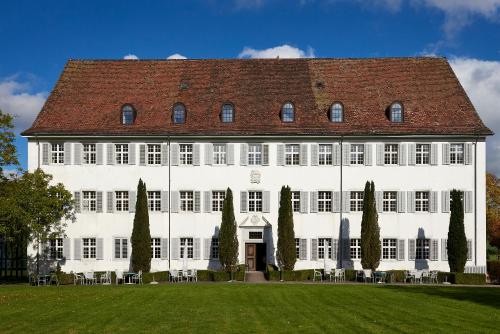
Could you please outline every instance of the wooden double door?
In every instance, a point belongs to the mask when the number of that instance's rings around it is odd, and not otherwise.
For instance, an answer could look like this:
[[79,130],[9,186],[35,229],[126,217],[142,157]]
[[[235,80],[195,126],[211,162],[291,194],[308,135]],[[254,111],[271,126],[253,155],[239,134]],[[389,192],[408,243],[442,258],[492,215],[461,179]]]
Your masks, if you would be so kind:
[[265,243],[245,243],[245,262],[248,270],[253,271],[257,271],[264,270],[267,262],[266,245]]

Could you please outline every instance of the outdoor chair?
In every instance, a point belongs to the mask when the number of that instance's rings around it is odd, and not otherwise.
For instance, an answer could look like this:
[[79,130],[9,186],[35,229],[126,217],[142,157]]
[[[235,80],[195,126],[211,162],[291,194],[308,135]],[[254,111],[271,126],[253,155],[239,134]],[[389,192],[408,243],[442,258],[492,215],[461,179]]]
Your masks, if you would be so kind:
[[138,273],[133,275],[131,279],[132,281],[133,282],[137,284],[143,284],[142,271],[143,270],[139,270],[139,272]]
[[178,279],[178,270],[176,269],[172,269],[169,273],[170,277],[170,281],[172,282],[176,282]]
[[196,282],[197,282],[197,269],[193,269],[192,274],[192,280]]
[[59,281],[56,273],[54,272],[53,271],[50,275],[49,281],[49,285],[52,285],[53,283],[57,286],[59,286]]
[[333,272],[332,268],[325,268],[324,271],[324,276],[326,280],[328,278],[331,283],[333,276]]
[[104,285],[110,285],[111,283],[111,273],[110,271],[106,271],[106,273],[100,275],[100,283]]
[[77,285],[78,283],[82,285],[85,284],[85,278],[83,274],[73,273],[74,283],[74,285]]
[[93,271],[89,271],[91,272],[87,272],[83,275],[85,276],[85,280],[86,284],[93,285],[97,283],[97,280],[95,276]]
[[115,270],[115,277],[116,275],[115,281],[116,285],[118,285],[121,279],[122,284],[126,283],[125,282],[124,275],[123,271]]
[[178,281],[182,282],[184,278],[186,270],[179,270],[178,272],[177,281],[180,282]]
[[374,282],[374,279],[373,274],[371,269],[363,269],[363,278],[365,283],[369,281]]
[[407,271],[409,270],[405,271],[405,280],[404,282],[410,281],[410,283],[413,283],[415,278],[415,272],[417,271],[413,270]]
[[430,274],[429,281],[432,285],[432,283],[437,284],[438,284],[438,271],[431,271]]
[[345,280],[345,270],[343,269],[334,269],[334,282],[344,282]]
[[317,281],[316,280],[318,277],[321,283],[322,282],[323,276],[321,271],[316,269],[314,269],[313,274],[313,281]]
[[418,270],[414,272],[414,283],[418,283],[417,282],[421,284],[422,282],[422,276],[423,272],[419,270]]
[[184,276],[185,277],[187,282],[190,282],[188,281],[192,280],[192,270],[190,269],[188,269],[184,271],[183,270]]
[[428,269],[424,269],[423,271],[422,269],[422,274],[421,279],[422,283],[430,283],[430,273]]

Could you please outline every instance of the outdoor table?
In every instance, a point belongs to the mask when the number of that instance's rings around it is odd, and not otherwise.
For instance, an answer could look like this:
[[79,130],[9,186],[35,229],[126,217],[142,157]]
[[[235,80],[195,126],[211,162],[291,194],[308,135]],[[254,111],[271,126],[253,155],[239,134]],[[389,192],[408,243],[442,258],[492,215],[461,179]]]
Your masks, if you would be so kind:
[[38,278],[38,284],[39,286],[42,281],[42,285],[47,285],[47,283],[49,283],[51,278],[50,274],[47,275],[39,275]]
[[124,280],[124,284],[134,284],[131,280],[134,275],[136,275],[136,273],[132,272],[124,272],[123,274]]
[[374,276],[375,282],[386,282],[387,277],[387,273],[384,271],[376,271],[375,273],[374,271]]

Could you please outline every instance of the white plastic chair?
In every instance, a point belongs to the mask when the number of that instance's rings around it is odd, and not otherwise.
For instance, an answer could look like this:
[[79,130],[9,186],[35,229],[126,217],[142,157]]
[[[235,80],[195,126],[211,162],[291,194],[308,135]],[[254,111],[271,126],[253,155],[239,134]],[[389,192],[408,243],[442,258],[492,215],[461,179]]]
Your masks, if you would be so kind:
[[322,282],[323,276],[320,270],[314,269],[313,274],[313,282],[317,279],[315,278],[319,278],[320,282]]
[[115,281],[116,285],[118,285],[121,279],[123,285],[125,283],[124,276],[124,275],[123,271],[115,270],[115,277],[116,275]]
[[373,277],[372,270],[370,269],[363,269],[363,275],[365,283],[368,281],[372,281],[373,283]]
[[179,281],[178,280],[178,270],[176,269],[172,269],[169,273],[170,277],[170,281],[173,282]]
[[345,270],[343,269],[335,269],[334,272],[334,282],[344,282],[345,280]]
[[415,283],[419,282],[421,285],[422,281],[422,278],[423,272],[419,270],[417,270],[416,272],[415,270],[414,277],[414,281]]
[[143,284],[142,274],[142,270],[138,270],[140,271],[138,273],[133,275],[131,279],[132,281],[133,282],[137,284]]
[[197,269],[193,269],[192,274],[192,278],[196,283],[197,281]]
[[97,279],[96,279],[93,271],[89,271],[91,272],[87,272],[84,274],[85,278],[86,284],[92,285],[96,283],[97,281]]
[[111,273],[110,271],[106,271],[106,273],[100,275],[100,283],[104,285],[110,285],[111,283]]

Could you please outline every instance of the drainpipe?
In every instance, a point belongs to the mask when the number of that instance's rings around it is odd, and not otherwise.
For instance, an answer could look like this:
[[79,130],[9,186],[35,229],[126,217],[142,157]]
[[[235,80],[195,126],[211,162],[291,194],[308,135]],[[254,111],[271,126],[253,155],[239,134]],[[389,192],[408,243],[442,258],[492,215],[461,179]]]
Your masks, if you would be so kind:
[[40,168],[40,144],[37,136],[35,136],[35,138],[37,146],[37,168]]
[[170,206],[171,200],[171,148],[170,135],[167,139],[168,153],[168,240],[170,249],[168,253],[168,262],[169,272],[171,268],[171,251],[170,251],[172,247],[171,242],[171,204]]
[[474,250],[475,248],[474,255],[474,263],[476,267],[477,265],[477,146],[478,138],[476,137],[474,145]]
[[343,137],[340,137],[339,143],[340,145],[340,186],[339,201],[340,205],[339,216],[340,216],[339,241],[340,248],[339,251],[340,257],[339,257],[341,264],[341,269],[343,266],[343,260],[344,256],[343,251],[344,249],[342,232],[343,230],[342,222],[343,214],[343,195],[342,197],[343,191],[343,141]]

